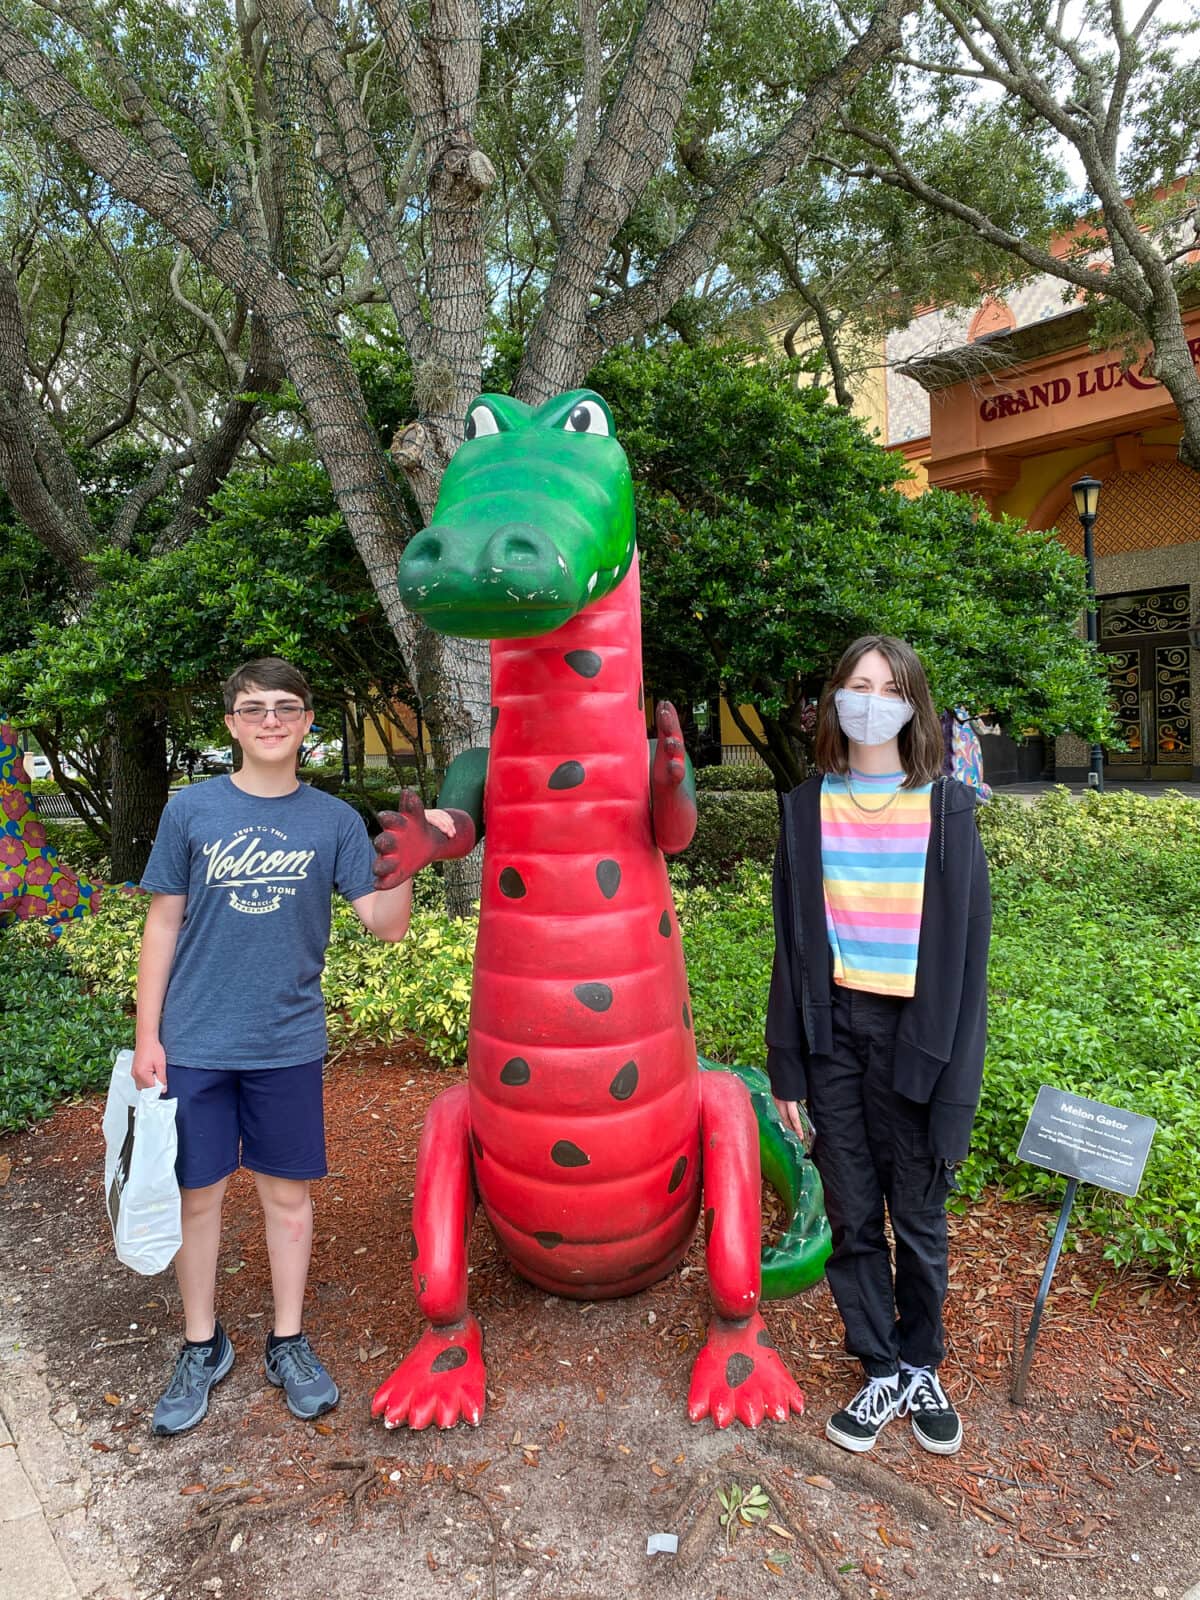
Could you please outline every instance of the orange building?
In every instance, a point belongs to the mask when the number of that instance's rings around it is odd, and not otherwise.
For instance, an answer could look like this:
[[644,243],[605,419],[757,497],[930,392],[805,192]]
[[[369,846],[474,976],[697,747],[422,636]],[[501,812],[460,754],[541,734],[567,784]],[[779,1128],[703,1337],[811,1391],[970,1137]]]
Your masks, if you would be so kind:
[[[1071,483],[1087,474],[1103,483],[1094,531],[1099,648],[1105,654],[1125,750],[1105,750],[1106,774],[1126,781],[1200,779],[1191,695],[1200,667],[1200,505],[1200,475],[1177,462],[1180,422],[1168,392],[1146,372],[1144,352],[1130,364],[1119,350],[1095,351],[1089,346],[1090,312],[1080,306],[1064,309],[1064,284],[1056,278],[1039,278],[1020,287],[1007,302],[990,298],[975,314],[934,308],[888,339],[884,441],[909,461],[918,482],[979,495],[994,512],[1008,512],[1038,529],[1056,528],[1069,549],[1082,554],[1082,533],[1071,495]],[[1062,781],[1078,781],[1086,775],[1089,754],[1084,741],[1067,736],[1047,752],[1047,772]],[[1200,368],[1200,297],[1193,297],[1184,314],[1193,359]]]

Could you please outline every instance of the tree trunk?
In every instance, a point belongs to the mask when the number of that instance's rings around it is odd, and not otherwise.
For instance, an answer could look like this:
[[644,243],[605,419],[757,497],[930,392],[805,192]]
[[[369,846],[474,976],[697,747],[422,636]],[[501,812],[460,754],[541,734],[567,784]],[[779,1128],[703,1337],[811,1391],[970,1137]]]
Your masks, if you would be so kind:
[[113,714],[111,869],[113,882],[141,879],[168,794],[168,771],[165,716],[154,711],[134,714]]

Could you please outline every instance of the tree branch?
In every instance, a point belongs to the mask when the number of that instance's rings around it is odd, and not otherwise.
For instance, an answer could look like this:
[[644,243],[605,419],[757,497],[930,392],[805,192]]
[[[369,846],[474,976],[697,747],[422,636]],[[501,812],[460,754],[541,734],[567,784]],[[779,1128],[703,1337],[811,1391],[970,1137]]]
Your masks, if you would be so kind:
[[902,19],[913,9],[917,0],[884,0],[861,39],[854,43],[838,64],[814,82],[804,100],[776,137],[763,150],[732,167],[700,206],[687,230],[665,251],[653,271],[609,305],[593,313],[588,320],[581,366],[585,370],[607,346],[617,344],[660,321],[716,254],[721,238],[759,196],[778,184],[809,156],[818,133],[864,75],[900,44]]
[[57,451],[55,465],[61,496],[53,495],[39,466],[35,446],[39,420],[25,390],[27,346],[16,279],[7,264],[0,260],[0,479],[18,515],[66,570],[75,589],[86,594],[94,587],[94,574],[85,559],[93,544],[94,532],[86,512],[71,463],[57,435],[49,427],[38,441],[44,458]]

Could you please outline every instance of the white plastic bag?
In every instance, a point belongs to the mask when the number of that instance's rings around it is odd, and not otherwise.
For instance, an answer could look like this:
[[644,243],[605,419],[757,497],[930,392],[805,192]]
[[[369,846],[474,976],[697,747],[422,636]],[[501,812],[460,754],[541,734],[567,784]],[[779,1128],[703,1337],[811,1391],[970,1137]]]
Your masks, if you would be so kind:
[[144,1276],[159,1273],[169,1265],[182,1243],[179,1187],[175,1172],[177,1141],[175,1122],[177,1100],[162,1098],[158,1085],[139,1091],[132,1078],[133,1051],[123,1050],[116,1055],[102,1124],[106,1146],[105,1195],[117,1256],[127,1266]]

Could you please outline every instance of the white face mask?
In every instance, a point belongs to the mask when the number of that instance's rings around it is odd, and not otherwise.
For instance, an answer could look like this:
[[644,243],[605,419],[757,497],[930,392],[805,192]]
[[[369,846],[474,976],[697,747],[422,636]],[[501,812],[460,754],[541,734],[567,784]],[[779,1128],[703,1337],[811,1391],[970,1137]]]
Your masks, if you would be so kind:
[[914,715],[912,705],[901,699],[857,692],[843,688],[835,692],[835,705],[840,725],[848,739],[866,746],[882,745],[895,738]]

